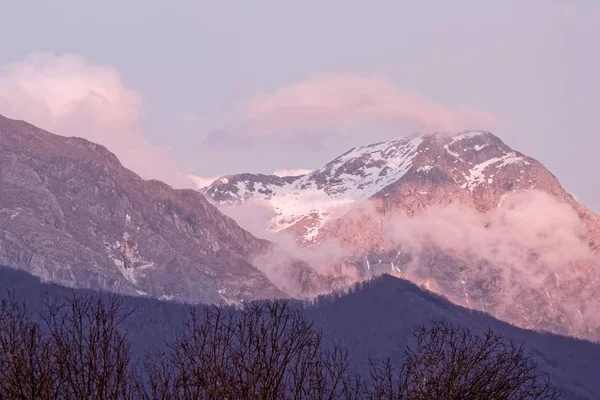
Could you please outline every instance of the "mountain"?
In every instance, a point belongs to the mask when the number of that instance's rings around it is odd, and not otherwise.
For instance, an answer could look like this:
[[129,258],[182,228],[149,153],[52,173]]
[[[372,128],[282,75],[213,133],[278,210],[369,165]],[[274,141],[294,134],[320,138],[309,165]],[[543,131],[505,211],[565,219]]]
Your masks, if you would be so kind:
[[[428,326],[433,321],[445,321],[465,327],[476,333],[480,333],[490,328],[507,339],[523,345],[541,370],[549,374],[553,384],[562,388],[564,399],[596,399],[600,390],[597,372],[600,368],[600,345],[576,339],[521,329],[495,319],[486,314],[470,310],[453,304],[441,297],[424,290],[405,280],[384,275],[371,281],[363,283],[345,295],[326,295],[309,304],[299,302],[295,303],[315,325],[323,331],[323,336],[327,344],[338,343],[348,349],[354,367],[362,374],[367,374],[369,357],[376,361],[388,356],[398,362],[406,345],[412,345],[412,333],[418,325]],[[189,316],[189,307],[172,301],[163,301],[142,297],[121,296],[126,310],[132,310],[129,316],[120,326],[127,331],[135,358],[141,358],[147,352],[161,350],[165,340],[172,340]],[[11,293],[18,299],[25,301],[31,310],[42,311],[46,302],[62,301],[66,296],[94,294],[88,290],[70,290],[61,286],[41,283],[39,279],[21,271],[8,268],[0,268],[0,299]]]
[[330,273],[336,275],[349,273],[359,279],[385,272],[401,276],[447,297],[457,304],[483,311],[522,327],[600,340],[600,254],[600,217],[583,206],[561,186],[557,178],[538,161],[512,149],[490,132],[469,131],[450,134],[440,133],[408,136],[395,140],[354,148],[318,169],[304,176],[282,178],[263,175],[241,174],[221,177],[203,190],[207,198],[218,206],[241,207],[248,204],[261,204],[272,210],[270,230],[295,238],[299,246],[315,250],[332,243],[341,246],[348,254],[329,265]]
[[[202,191],[216,204],[235,204],[252,199],[266,200],[278,212],[273,221],[273,230],[293,232],[300,242],[309,244],[317,238],[325,223],[345,214],[358,200],[376,198],[381,199],[386,207],[398,207],[413,215],[433,204],[455,201],[464,202],[484,212],[496,207],[503,196],[510,192],[535,188],[547,191],[556,197],[574,206],[592,231],[595,239],[600,237],[600,218],[583,207],[561,187],[557,179],[537,161],[511,149],[492,133],[480,131],[470,131],[456,134],[443,134],[413,135],[390,141],[353,148],[324,166],[306,175],[289,177],[246,173],[222,176]],[[416,190],[417,186],[427,187],[428,191]],[[598,247],[600,242],[592,245]]]
[[[109,290],[119,293],[191,302],[230,303],[280,297],[312,297],[382,273],[400,276],[444,296],[459,305],[489,313],[518,326],[600,341],[600,261],[600,217],[579,204],[541,163],[514,150],[489,132],[417,135],[386,142],[354,148],[314,172],[297,178],[244,174],[221,177],[201,193],[193,190],[175,190],[162,182],[144,180],[124,167],[106,148],[82,139],[57,136],[24,122],[0,117],[0,264],[25,270],[45,280],[72,287]],[[270,207],[274,214],[269,223],[276,244],[253,236],[216,207],[241,207],[251,204]],[[293,237],[298,247],[282,246],[279,237]]]
[[[0,264],[24,270],[48,281],[71,287],[111,290],[118,293],[194,302],[236,302],[266,298],[280,298],[288,295],[253,264],[254,257],[269,250],[271,243],[256,238],[221,213],[198,192],[193,190],[176,190],[157,180],[146,181],[122,166],[117,158],[104,147],[80,138],[55,135],[22,121],[13,120],[0,116]],[[304,286],[313,287],[318,278],[311,268],[300,261],[286,260],[290,263],[288,271]]]

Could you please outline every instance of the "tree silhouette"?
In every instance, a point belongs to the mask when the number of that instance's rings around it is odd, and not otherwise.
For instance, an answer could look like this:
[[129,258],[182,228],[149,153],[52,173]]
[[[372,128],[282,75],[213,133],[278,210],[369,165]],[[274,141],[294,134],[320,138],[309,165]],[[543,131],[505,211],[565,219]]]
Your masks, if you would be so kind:
[[446,322],[436,322],[430,327],[419,326],[415,332],[416,344],[414,349],[406,348],[403,364],[396,369],[388,358],[378,365],[372,365],[372,380],[369,398],[382,400],[401,399],[421,400],[428,399],[504,399],[517,400],[534,399],[545,400],[558,399],[561,393],[551,385],[547,376],[539,373],[536,365],[520,346],[510,341],[506,341],[500,336],[489,330],[482,335],[473,334],[468,330]]
[[371,365],[371,374],[365,380],[353,371],[347,349],[338,345],[326,346],[321,333],[305,316],[300,308],[287,301],[272,301],[248,304],[239,309],[212,306],[191,309],[190,318],[174,340],[167,343],[161,352],[147,355],[143,361],[133,362],[127,336],[119,327],[129,314],[117,296],[72,296],[57,304],[47,303],[41,318],[36,318],[22,305],[10,297],[0,303],[0,399],[100,399],[225,400],[230,399],[259,400],[315,399],[326,400],[390,400],[453,399],[551,400],[559,398],[559,393],[520,346],[505,340],[490,330],[480,335],[446,322],[438,322],[429,327],[419,327],[415,332],[415,346],[406,348],[403,360],[397,366],[389,358]]
[[33,321],[32,316],[25,306],[18,302],[10,295],[9,298],[1,301],[0,306],[0,398],[13,399],[51,399],[57,397],[58,384],[53,366],[53,354],[51,346],[45,338],[39,325]]
[[59,393],[62,399],[99,399],[114,400],[132,398],[134,386],[131,377],[131,356],[129,344],[124,333],[119,330],[119,325],[128,315],[117,295],[106,295],[95,297],[89,297],[71,295],[63,304],[47,304],[44,318],[49,336],[48,341],[52,352],[55,372],[61,380]]
[[143,382],[140,386],[149,388],[145,398],[206,399],[350,399],[357,398],[361,380],[352,374],[347,351],[338,346],[324,350],[321,333],[305,318],[301,311],[292,309],[287,301],[274,301],[260,304],[250,304],[238,313],[218,307],[208,307],[200,317],[194,310],[189,321],[176,340],[168,344],[168,352],[147,358],[143,370]]

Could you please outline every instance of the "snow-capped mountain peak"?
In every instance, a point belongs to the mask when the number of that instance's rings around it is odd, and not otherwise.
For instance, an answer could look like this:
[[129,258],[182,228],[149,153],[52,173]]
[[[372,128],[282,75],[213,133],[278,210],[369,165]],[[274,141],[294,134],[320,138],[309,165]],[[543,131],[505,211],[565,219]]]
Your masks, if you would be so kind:
[[482,184],[491,184],[498,171],[509,165],[529,164],[526,157],[512,150],[493,134],[483,131],[469,131],[458,133],[438,133],[408,136],[397,139],[353,148],[315,171],[299,177],[278,177],[273,175],[245,174],[232,175],[219,178],[203,191],[212,202],[219,204],[237,204],[250,200],[265,202],[274,208],[275,214],[270,227],[275,231],[290,230],[294,232],[301,243],[309,243],[314,240],[325,223],[346,213],[355,202],[375,196],[410,174],[429,174],[434,169],[444,171],[459,188],[473,192]]
[[301,246],[312,247],[307,253],[339,246],[349,255],[326,266],[332,275],[347,274],[358,279],[385,273],[396,274],[414,281],[464,306],[487,312],[520,326],[591,338],[600,338],[600,317],[591,309],[597,309],[596,294],[599,286],[600,218],[577,202],[560,184],[557,178],[539,162],[512,149],[491,133],[483,131],[437,133],[409,136],[389,141],[353,148],[310,174],[295,178],[282,178],[247,174],[229,176],[213,183],[205,193],[215,203],[243,204],[248,201],[257,201],[273,207],[272,230],[291,234]]

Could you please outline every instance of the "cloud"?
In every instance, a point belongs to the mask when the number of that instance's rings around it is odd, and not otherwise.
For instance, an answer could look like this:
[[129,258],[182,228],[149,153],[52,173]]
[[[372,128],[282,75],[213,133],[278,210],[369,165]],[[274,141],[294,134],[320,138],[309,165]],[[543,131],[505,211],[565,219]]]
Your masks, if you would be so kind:
[[507,194],[497,207],[486,213],[481,213],[471,207],[458,203],[433,205],[417,215],[409,216],[402,211],[386,209],[384,217],[377,201],[360,202],[344,218],[344,223],[332,230],[334,237],[342,237],[345,247],[355,253],[354,260],[367,257],[375,250],[370,267],[382,263],[374,271],[393,271],[401,276],[447,297],[457,304],[487,312],[510,323],[556,329],[556,325],[537,320],[535,315],[560,315],[573,318],[565,325],[565,333],[585,336],[588,329],[597,329],[600,324],[600,301],[588,294],[575,295],[575,290],[585,294],[597,291],[598,283],[590,280],[589,269],[598,264],[598,255],[590,249],[589,234],[575,209],[545,192],[532,190]]
[[414,131],[450,131],[481,128],[490,129],[498,123],[493,115],[476,109],[446,107],[432,102],[417,94],[399,89],[391,82],[383,78],[359,76],[348,74],[324,74],[280,88],[271,93],[256,96],[245,103],[244,110],[254,133],[258,135],[269,135],[294,134],[326,131],[343,133],[350,128],[365,126],[377,126],[395,130],[401,134]]
[[312,172],[312,170],[306,169],[278,169],[273,172],[273,175],[276,175],[280,177],[294,176],[298,176],[307,174],[311,172]]
[[[268,240],[275,245],[263,253],[255,254],[252,261],[255,266],[260,270],[276,285],[287,293],[294,296],[318,295],[323,292],[307,293],[303,292],[302,282],[298,280],[298,272],[293,262],[301,261],[306,263],[318,273],[323,274],[332,274],[337,261],[352,254],[347,250],[342,248],[338,241],[334,239],[323,241],[316,246],[308,248],[299,246],[292,235],[284,232],[276,232],[271,229],[273,219],[276,215],[275,209],[267,202],[260,200],[249,200],[240,204],[219,206],[219,210],[224,214],[235,220],[241,227],[257,237]],[[348,275],[352,274],[355,270],[348,270]]]
[[117,155],[125,166],[137,172],[143,177],[160,179],[177,186],[190,186],[189,178],[179,171],[171,156],[170,149],[153,145],[142,135],[141,122],[143,100],[139,93],[125,85],[118,71],[112,66],[93,63],[79,56],[71,54],[34,53],[18,61],[0,67],[0,113],[12,118],[22,119],[57,134],[82,137],[105,146]]
[[[517,268],[524,277],[539,273],[545,276],[558,273],[570,262],[591,258],[591,253],[585,238],[585,229],[575,210],[568,204],[560,202],[545,192],[532,190],[507,195],[497,208],[486,214],[482,214],[473,209],[457,204],[433,207],[419,216],[411,218],[399,214],[389,219],[386,228],[387,238],[397,245],[403,245],[415,249],[421,249],[426,245],[432,243],[443,249],[451,250],[461,255],[474,255],[480,259],[486,259],[504,267]],[[544,267],[536,270],[535,265]]]
[[554,316],[557,310],[562,310],[569,320],[565,333],[585,336],[587,328],[596,329],[600,324],[600,315],[597,311],[600,302],[586,295],[574,296],[573,287],[581,292],[597,290],[598,285],[585,279],[587,269],[598,262],[597,254],[592,252],[586,239],[586,230],[576,211],[570,205],[561,202],[542,191],[530,191],[508,195],[497,208],[486,214],[480,214],[476,210],[456,204],[434,207],[413,219],[402,215],[386,216],[383,235],[396,247],[416,256],[403,272],[403,276],[447,297],[456,303],[491,313],[499,318],[518,325],[524,323],[524,318],[531,318],[530,323],[541,327],[546,322],[534,321],[536,313],[542,315],[547,312]]
[[[356,249],[358,254],[374,248],[399,249],[414,254],[421,254],[430,250],[432,246],[460,258],[478,263],[484,259],[496,268],[501,268],[506,272],[507,282],[514,280],[528,281],[528,286],[533,287],[548,279],[569,273],[568,264],[575,262],[592,260],[594,256],[586,239],[587,231],[576,210],[569,205],[558,200],[547,193],[537,189],[507,194],[497,207],[486,213],[481,213],[469,206],[456,202],[445,204],[432,205],[416,215],[409,216],[401,209],[385,211],[385,218],[381,213],[381,204],[379,200],[358,201],[347,214],[340,220],[340,224],[331,226],[333,236],[342,235],[349,249]],[[423,273],[424,264],[416,257],[409,271],[415,276],[427,276],[433,274]],[[435,269],[442,269],[443,265],[435,265]]]
[[204,177],[193,175],[188,175],[189,179],[194,183],[196,189],[201,189],[208,186],[213,183],[213,182],[219,178],[219,176],[209,177]]
[[[281,268],[291,264],[285,260],[298,259],[308,262],[317,272],[347,277],[346,282],[354,282],[371,273],[392,272],[443,295],[458,304],[487,312],[507,321],[522,325],[525,318],[554,309],[573,316],[569,333],[583,335],[587,326],[594,328],[600,326],[599,301],[589,295],[571,296],[575,287],[592,294],[597,288],[597,283],[586,281],[585,269],[597,263],[597,255],[590,250],[586,229],[573,207],[542,191],[532,190],[508,194],[495,209],[483,214],[473,208],[457,203],[435,205],[412,217],[401,211],[387,210],[383,217],[378,200],[359,201],[342,219],[345,223],[329,227],[331,235],[324,235],[318,245],[309,248],[298,246],[293,237],[284,232],[275,232],[270,229],[276,211],[265,201],[252,200],[233,206],[222,206],[220,210],[237,221],[240,226],[256,236],[270,240],[277,245],[255,260],[256,265],[281,287],[294,288],[294,279]],[[515,314],[516,309],[523,311],[523,315]],[[365,263],[370,259],[369,269]]]

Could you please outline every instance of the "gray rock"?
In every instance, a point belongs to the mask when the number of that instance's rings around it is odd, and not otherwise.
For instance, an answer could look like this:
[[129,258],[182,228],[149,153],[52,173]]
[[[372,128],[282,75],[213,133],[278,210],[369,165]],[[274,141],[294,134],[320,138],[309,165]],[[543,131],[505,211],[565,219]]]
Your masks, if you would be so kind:
[[265,298],[278,298],[286,295],[249,261],[255,254],[267,249],[271,244],[256,238],[239,227],[236,222],[222,214],[198,192],[193,190],[176,190],[159,181],[146,181],[122,166],[116,157],[104,147],[80,138],[68,138],[48,133],[25,122],[12,120],[0,116],[0,264],[25,270],[45,280],[72,287],[103,289],[121,293],[195,302],[236,302]]

